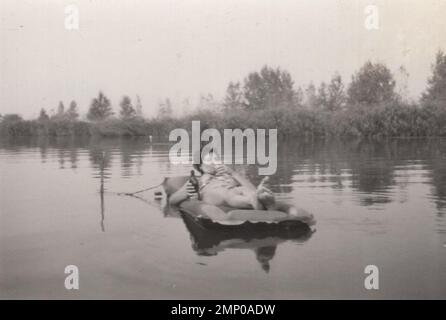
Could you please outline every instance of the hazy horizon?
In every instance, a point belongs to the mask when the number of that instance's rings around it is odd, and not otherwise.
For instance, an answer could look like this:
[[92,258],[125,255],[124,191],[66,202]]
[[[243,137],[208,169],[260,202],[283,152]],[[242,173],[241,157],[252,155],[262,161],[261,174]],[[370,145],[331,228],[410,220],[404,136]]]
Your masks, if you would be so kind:
[[[101,89],[111,100],[116,112],[122,95],[129,95],[134,102],[137,93],[141,98],[145,116],[153,116],[160,100],[169,96],[177,112],[183,100],[189,98],[192,105],[201,94],[211,93],[218,99],[222,98],[229,81],[241,81],[250,72],[259,70],[263,65],[282,68],[290,72],[297,87],[329,80],[336,71],[342,75],[345,84],[349,83],[352,75],[367,60],[383,62],[396,74],[401,64],[409,71],[408,88],[410,97],[416,99],[425,88],[438,49],[446,50],[446,1],[435,0],[355,1],[337,0],[288,1],[244,0],[217,1],[213,0],[129,1],[22,1],[2,0],[0,4],[0,113],[19,113],[26,118],[37,117],[41,108],[56,109],[61,99],[67,106],[71,100],[76,100],[81,114],[85,114],[91,100]],[[380,30],[367,30],[364,26],[365,17],[364,8],[370,4],[378,5],[380,17]],[[75,4],[79,10],[79,30],[68,30],[64,28],[65,6]]]

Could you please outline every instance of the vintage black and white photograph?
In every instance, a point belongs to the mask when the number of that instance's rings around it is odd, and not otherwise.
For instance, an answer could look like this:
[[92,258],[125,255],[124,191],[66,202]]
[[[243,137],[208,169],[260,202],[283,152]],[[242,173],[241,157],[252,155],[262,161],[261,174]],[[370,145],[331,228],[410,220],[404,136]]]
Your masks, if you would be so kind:
[[[446,0],[0,0],[0,300],[34,299],[240,300],[278,300],[349,299],[374,300],[446,300]],[[179,306],[170,314],[202,316]],[[265,305],[262,313],[274,312]],[[249,313],[247,308],[230,312]]]

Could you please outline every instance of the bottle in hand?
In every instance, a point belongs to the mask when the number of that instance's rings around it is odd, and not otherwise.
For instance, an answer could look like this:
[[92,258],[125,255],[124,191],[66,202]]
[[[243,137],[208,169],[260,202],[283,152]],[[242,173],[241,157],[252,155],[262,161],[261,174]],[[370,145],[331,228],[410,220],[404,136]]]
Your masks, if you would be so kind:
[[197,177],[196,178],[194,170],[191,170],[190,175],[189,181],[192,186],[194,187],[194,191],[196,192],[198,199],[199,200],[201,200],[199,189],[199,183]]

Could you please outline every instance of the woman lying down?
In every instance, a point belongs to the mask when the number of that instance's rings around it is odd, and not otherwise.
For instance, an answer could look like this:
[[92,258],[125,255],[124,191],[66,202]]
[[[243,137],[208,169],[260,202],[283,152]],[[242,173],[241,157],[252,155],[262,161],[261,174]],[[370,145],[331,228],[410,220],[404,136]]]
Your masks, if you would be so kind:
[[[211,151],[204,156],[200,164],[193,167],[202,174],[198,178],[198,182],[200,198],[203,202],[217,206],[223,205],[241,209],[273,210],[277,208],[275,198],[273,193],[263,185],[267,181],[268,177],[263,179],[257,188],[249,181],[234,171],[223,164],[220,157],[216,152]],[[196,199],[198,195],[196,188],[189,179],[181,188],[170,196],[169,200],[170,204],[177,205],[183,201],[189,199]],[[293,207],[289,207],[289,214],[297,215],[297,210]]]

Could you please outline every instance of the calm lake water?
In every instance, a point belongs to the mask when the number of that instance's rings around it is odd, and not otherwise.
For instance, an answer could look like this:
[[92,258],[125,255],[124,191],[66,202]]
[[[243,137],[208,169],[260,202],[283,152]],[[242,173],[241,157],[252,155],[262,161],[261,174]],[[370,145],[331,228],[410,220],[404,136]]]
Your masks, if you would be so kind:
[[[317,221],[315,233],[306,233],[292,239],[280,234],[266,237],[215,236],[212,232],[199,232],[189,226],[174,212],[166,212],[154,199],[152,191],[141,194],[143,199],[118,196],[110,192],[133,191],[160,183],[164,177],[188,174],[190,166],[169,164],[167,154],[170,146],[159,144],[151,145],[143,140],[80,140],[28,140],[2,141],[0,149],[0,298],[149,298],[189,299],[238,298],[261,299],[340,298],[446,298],[446,139],[330,142],[283,141],[279,143],[278,171],[271,179],[271,188],[281,197],[313,213]],[[72,264],[79,267],[80,289],[68,291],[64,288],[64,267]],[[375,264],[379,269],[379,291],[369,291],[364,288],[364,267]],[[253,166],[241,168],[255,182],[260,181]],[[99,190],[102,180],[106,191],[102,198]]]

